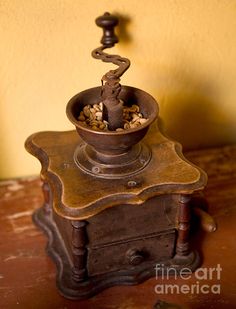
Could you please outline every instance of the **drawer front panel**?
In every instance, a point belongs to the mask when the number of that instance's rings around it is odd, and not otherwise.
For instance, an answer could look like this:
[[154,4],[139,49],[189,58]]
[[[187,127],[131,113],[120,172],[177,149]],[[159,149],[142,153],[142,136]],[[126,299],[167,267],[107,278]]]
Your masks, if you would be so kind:
[[152,198],[151,198],[141,205],[120,205],[112,207],[88,219],[87,231],[89,243],[93,246],[102,246],[103,244],[115,242],[130,238],[134,238],[153,233],[158,233],[172,229],[176,227],[177,205],[175,195],[164,195]]
[[141,238],[128,240],[91,248],[88,248],[88,256],[87,265],[89,276],[96,275],[112,271],[131,269],[136,265],[140,265],[143,263],[157,263],[164,260],[169,259],[173,256],[175,241],[176,234],[174,229],[170,230],[170,231],[156,235],[146,235]]

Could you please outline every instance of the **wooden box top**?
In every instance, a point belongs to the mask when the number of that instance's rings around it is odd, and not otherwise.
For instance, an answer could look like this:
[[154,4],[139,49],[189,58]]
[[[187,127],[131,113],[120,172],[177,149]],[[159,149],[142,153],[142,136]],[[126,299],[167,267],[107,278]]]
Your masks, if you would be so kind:
[[[133,176],[125,177],[121,179],[103,179],[92,176],[80,170],[75,163],[73,158],[74,152],[81,140],[76,131],[56,132],[41,132],[31,135],[26,142],[26,150],[39,159],[42,165],[41,176],[43,180],[49,184],[53,194],[53,208],[60,216],[74,220],[79,220],[86,219],[93,216],[109,207],[113,207],[120,204],[126,204],[137,206],[141,204],[149,198],[163,194],[192,194],[194,191],[203,189],[207,181],[207,175],[200,169],[186,160],[183,155],[181,145],[164,137],[154,125],[143,140],[144,143],[149,146],[152,151],[152,157],[148,165],[141,171]],[[137,184],[130,186],[130,181]]]

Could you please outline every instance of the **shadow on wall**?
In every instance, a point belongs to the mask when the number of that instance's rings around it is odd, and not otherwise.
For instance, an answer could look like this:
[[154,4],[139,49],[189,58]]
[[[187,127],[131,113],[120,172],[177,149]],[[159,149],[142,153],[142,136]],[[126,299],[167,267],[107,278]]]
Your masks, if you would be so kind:
[[[190,149],[195,149],[207,147],[211,147],[233,143],[236,130],[236,125],[232,126],[232,120],[231,116],[225,108],[224,102],[220,101],[219,90],[216,84],[218,81],[212,78],[212,82],[196,76],[196,71],[192,74],[188,66],[188,74],[180,70],[174,74],[169,73],[169,77],[165,76],[164,87],[163,95],[160,99],[160,113],[161,117],[159,126],[162,131],[171,138],[178,141],[183,145],[185,150]],[[216,83],[214,85],[213,79]],[[157,85],[158,88],[158,80]]]
[[112,13],[112,15],[115,15],[119,20],[119,24],[115,31],[118,37],[120,42],[126,44],[126,43],[130,43],[132,40],[132,38],[130,34],[127,30],[128,26],[131,21],[131,18],[127,15],[121,14],[117,12]]
[[[183,66],[163,70],[163,63],[158,62],[158,57],[152,61],[152,72],[158,72],[158,76],[154,77],[149,74],[150,70],[146,70],[144,81],[155,90],[150,93],[157,98],[160,104],[160,112],[159,127],[165,134],[178,141],[183,145],[185,150],[190,149],[195,149],[228,144],[235,142],[236,125],[233,125],[232,117],[225,108],[226,104],[222,100],[220,94],[221,89],[217,74],[213,75],[209,72],[204,72],[204,68],[199,67],[192,63],[192,59],[187,57],[180,49],[171,52],[176,59],[175,64],[182,64]],[[132,38],[127,30],[131,21],[130,17],[115,12],[111,14],[115,14],[119,19],[119,25],[116,30],[120,43],[129,44],[132,40]]]

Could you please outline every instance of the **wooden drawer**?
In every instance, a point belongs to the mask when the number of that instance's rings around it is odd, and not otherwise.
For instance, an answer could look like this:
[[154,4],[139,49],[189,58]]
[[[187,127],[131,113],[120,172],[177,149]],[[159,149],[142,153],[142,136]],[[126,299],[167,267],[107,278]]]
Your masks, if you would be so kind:
[[156,234],[176,228],[176,221],[178,205],[175,195],[163,195],[151,198],[140,205],[118,205],[105,210],[87,220],[88,224],[86,228],[88,240],[92,247],[103,246],[104,244],[122,241],[126,239],[143,237],[143,235]]
[[141,238],[134,238],[102,245],[95,247],[88,247],[88,254],[87,267],[89,276],[96,275],[112,271],[127,269],[131,269],[136,265],[143,263],[156,263],[172,257],[174,251],[175,237],[175,229],[173,229],[162,233],[146,235]]

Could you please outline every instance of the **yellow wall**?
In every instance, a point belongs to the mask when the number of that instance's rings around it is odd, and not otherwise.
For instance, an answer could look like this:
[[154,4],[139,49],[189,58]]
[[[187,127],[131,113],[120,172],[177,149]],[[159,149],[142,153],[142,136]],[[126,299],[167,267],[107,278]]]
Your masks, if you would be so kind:
[[236,15],[236,1],[232,0],[155,0],[98,0],[1,0],[0,5],[0,147],[0,177],[5,178],[39,173],[40,164],[24,150],[24,139],[33,132],[45,130],[67,130],[73,128],[65,116],[65,104],[75,93],[100,84],[100,78],[107,70],[114,67],[93,59],[90,55],[91,50],[98,46],[101,36],[101,30],[94,24],[94,19],[106,11],[122,15],[124,19],[122,25],[121,41],[113,51],[131,59],[132,64],[129,70],[122,79],[122,83],[138,87],[151,93],[159,102],[162,120],[166,132],[189,148],[204,147],[236,142]]

